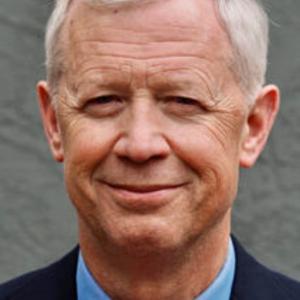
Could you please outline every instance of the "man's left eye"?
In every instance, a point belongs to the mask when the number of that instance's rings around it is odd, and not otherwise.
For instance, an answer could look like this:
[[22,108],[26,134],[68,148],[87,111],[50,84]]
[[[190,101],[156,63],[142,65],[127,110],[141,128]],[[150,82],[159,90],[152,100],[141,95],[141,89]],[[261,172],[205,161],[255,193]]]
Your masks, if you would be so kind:
[[205,109],[201,103],[199,101],[192,98],[179,96],[169,96],[165,98],[165,106],[168,112],[175,115],[186,115],[204,113]]
[[190,98],[184,97],[170,97],[170,100],[172,100],[177,103],[179,104],[188,105],[199,105],[198,101],[195,100]]

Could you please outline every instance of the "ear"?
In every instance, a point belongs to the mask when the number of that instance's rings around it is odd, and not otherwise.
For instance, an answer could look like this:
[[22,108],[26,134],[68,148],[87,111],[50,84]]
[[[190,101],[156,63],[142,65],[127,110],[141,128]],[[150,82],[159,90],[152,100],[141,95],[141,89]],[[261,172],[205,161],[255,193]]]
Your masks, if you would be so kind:
[[64,155],[62,142],[62,138],[58,122],[57,116],[57,112],[52,101],[46,81],[42,81],[37,84],[37,92],[40,110],[42,120],[44,128],[45,133],[53,156],[56,161],[60,162],[64,162]]
[[265,145],[273,125],[275,119],[279,109],[280,98],[280,94],[278,88],[273,85],[269,85],[264,87],[258,95],[254,104],[250,109],[246,122],[245,127],[246,125],[245,131],[246,133],[243,139],[241,147],[240,160],[240,166],[245,168],[249,168],[253,166],[263,149]]

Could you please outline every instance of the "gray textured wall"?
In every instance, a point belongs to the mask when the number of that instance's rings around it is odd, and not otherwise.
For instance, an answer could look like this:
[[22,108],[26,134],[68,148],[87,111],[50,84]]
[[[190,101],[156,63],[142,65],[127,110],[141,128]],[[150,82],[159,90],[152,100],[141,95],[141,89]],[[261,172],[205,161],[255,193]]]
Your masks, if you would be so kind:
[[[0,0],[0,89],[1,93],[0,114],[0,282],[16,275],[43,265],[60,256],[76,243],[76,224],[75,217],[64,190],[61,170],[52,160],[44,138],[36,103],[35,84],[37,80],[44,77],[42,40],[45,23],[51,7],[51,1],[31,0]],[[273,21],[271,36],[272,37],[268,79],[280,86],[282,91],[282,105],[280,115],[265,152],[254,169],[242,172],[240,192],[236,204],[233,223],[234,231],[257,258],[272,267],[300,280],[300,198],[300,149],[299,145],[300,129],[300,18],[300,1],[289,1],[273,0],[268,3],[269,11]]]

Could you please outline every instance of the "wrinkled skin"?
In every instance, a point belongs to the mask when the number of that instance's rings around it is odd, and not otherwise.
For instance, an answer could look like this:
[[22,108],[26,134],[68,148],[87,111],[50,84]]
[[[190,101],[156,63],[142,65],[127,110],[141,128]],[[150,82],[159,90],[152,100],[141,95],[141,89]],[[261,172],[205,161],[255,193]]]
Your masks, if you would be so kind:
[[120,250],[129,255],[146,256],[155,253],[171,253],[175,251],[187,251],[208,235],[217,249],[215,257],[219,257],[217,268],[224,261],[230,228],[230,213],[237,189],[239,166],[249,167],[254,163],[264,144],[278,107],[278,94],[275,87],[265,88],[258,97],[257,106],[251,107],[245,102],[245,98],[229,67],[231,48],[226,34],[218,21],[212,1],[189,1],[171,0],[139,7],[105,11],[89,7],[80,0],[72,6],[63,33],[68,68],[60,83],[60,94],[56,112],[51,106],[46,84],[40,82],[39,89],[41,107],[46,131],[55,159],[64,163],[66,185],[71,199],[78,211],[80,227],[81,242],[91,248],[97,243],[98,250],[114,253]]

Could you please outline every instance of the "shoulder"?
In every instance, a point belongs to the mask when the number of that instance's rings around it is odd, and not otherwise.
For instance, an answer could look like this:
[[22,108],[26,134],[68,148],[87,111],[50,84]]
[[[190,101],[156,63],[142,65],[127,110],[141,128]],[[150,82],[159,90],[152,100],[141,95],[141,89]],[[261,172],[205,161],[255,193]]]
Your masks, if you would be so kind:
[[254,299],[259,300],[296,300],[300,299],[300,283],[292,279],[277,272],[275,272],[264,266],[246,252],[236,239],[233,238],[236,254],[237,263],[236,268],[236,273],[233,288],[233,295],[232,300],[238,299],[241,300],[250,300]]
[[46,267],[18,277],[0,285],[0,300],[36,300],[41,299],[45,300],[56,299],[58,300],[63,299],[75,299],[76,291],[75,278],[78,254],[78,248],[76,248],[58,261]]

